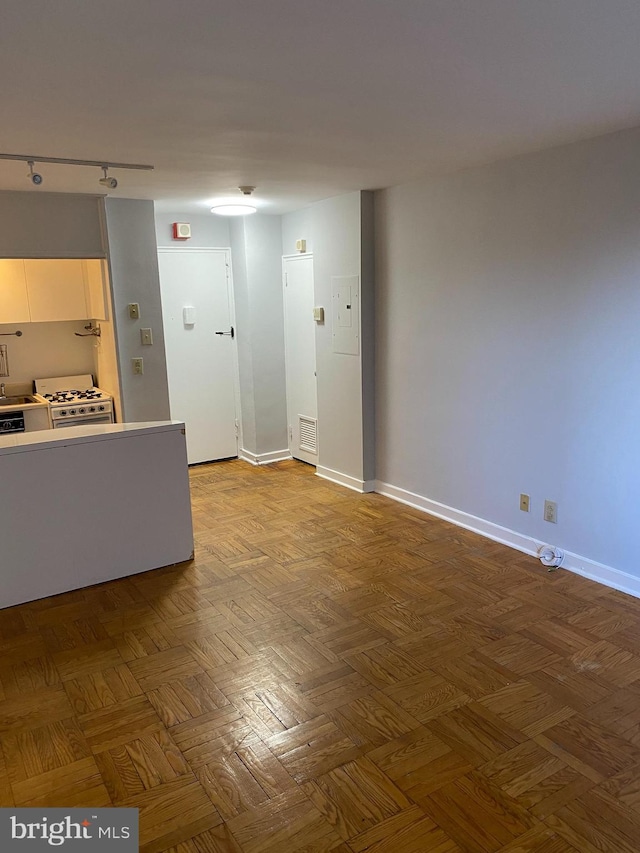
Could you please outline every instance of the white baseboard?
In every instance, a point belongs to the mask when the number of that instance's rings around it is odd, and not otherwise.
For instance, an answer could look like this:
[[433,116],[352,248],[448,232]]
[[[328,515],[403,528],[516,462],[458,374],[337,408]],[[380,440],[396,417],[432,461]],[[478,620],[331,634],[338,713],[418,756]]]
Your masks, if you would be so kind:
[[239,458],[252,464],[257,466],[292,459],[292,457],[288,449],[260,454],[254,454],[244,449],[240,449],[239,454]]
[[316,468],[316,475],[322,478],[346,487],[360,493],[367,493],[375,491],[375,480],[364,481],[325,467],[317,465]]
[[[498,542],[535,557],[541,543],[525,535],[462,511],[450,507],[425,497],[381,481],[375,480],[376,492]],[[622,571],[565,550],[565,556],[562,568],[633,596],[640,598],[640,578]],[[547,570],[541,564],[541,571]]]

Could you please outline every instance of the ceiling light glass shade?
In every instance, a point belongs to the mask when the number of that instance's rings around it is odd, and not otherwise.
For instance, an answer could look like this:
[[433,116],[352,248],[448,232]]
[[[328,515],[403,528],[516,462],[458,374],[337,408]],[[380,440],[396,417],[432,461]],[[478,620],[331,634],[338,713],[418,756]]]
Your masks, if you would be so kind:
[[245,204],[220,204],[211,208],[211,212],[223,216],[241,216],[253,214],[257,212],[257,208],[251,205]]

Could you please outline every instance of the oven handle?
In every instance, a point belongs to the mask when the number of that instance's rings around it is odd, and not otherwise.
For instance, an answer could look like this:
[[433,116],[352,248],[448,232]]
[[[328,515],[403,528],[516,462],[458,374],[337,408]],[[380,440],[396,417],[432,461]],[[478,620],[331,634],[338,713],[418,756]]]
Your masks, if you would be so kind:
[[52,423],[54,429],[66,427],[89,425],[100,423],[101,424],[114,423],[112,412],[98,415],[86,417],[82,416],[78,418],[53,419]]

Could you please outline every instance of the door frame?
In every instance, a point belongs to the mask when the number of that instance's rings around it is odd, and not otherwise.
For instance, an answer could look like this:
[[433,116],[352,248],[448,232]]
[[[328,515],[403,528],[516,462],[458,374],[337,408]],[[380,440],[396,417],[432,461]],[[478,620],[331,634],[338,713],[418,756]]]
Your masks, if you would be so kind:
[[[286,254],[282,255],[282,277],[283,299],[283,315],[285,332],[284,337],[285,361],[285,387],[289,385],[288,375],[289,355],[287,351],[287,339],[286,330],[287,326],[286,267],[287,262],[298,260],[310,260],[312,263],[312,276],[313,274],[313,252],[303,252],[305,253]],[[287,444],[289,452],[291,453],[292,438],[289,432],[290,423],[289,396],[288,391],[286,395],[287,409]],[[314,350],[316,366],[316,412],[317,410],[317,350],[315,330],[315,322],[314,324]],[[317,416],[317,446],[318,450],[315,463],[307,463],[318,465],[320,437],[320,426],[319,419]],[[313,279],[314,303],[315,305],[315,276]]]
[[[237,449],[237,456],[242,445],[242,426],[240,380],[237,340],[237,331],[235,307],[235,301],[231,255],[231,249],[227,247],[214,247],[158,246],[157,250],[158,254],[163,253],[182,254],[224,254],[227,273],[227,292],[229,303],[229,310],[230,322],[236,333],[232,341],[233,379],[235,410],[235,425]],[[166,347],[165,349],[165,362],[167,358]],[[162,290],[160,286],[160,296],[162,299]]]

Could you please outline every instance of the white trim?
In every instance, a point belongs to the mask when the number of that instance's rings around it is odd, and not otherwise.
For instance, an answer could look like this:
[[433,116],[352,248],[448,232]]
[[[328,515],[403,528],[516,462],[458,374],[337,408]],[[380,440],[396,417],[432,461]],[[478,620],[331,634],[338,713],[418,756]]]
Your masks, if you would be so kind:
[[283,261],[287,260],[300,259],[313,259],[313,252],[306,252],[304,253],[286,254],[282,255]]
[[178,241],[174,244],[168,245],[158,245],[157,248],[159,252],[177,251],[186,252],[213,252],[221,251],[230,253],[230,247],[201,247],[181,245]]
[[288,449],[287,449],[260,454],[254,454],[242,448],[239,452],[239,458],[253,465],[257,466],[292,459],[292,457]]
[[317,465],[316,470],[316,475],[322,478],[351,489],[360,493],[367,493],[375,491],[375,485],[376,481],[372,480],[364,481],[325,467]]
[[[520,533],[414,493],[381,481],[375,480],[375,492],[471,531],[535,557],[541,543]],[[562,568],[609,587],[640,598],[640,578],[566,550]],[[543,573],[546,569],[541,564],[540,568]]]

